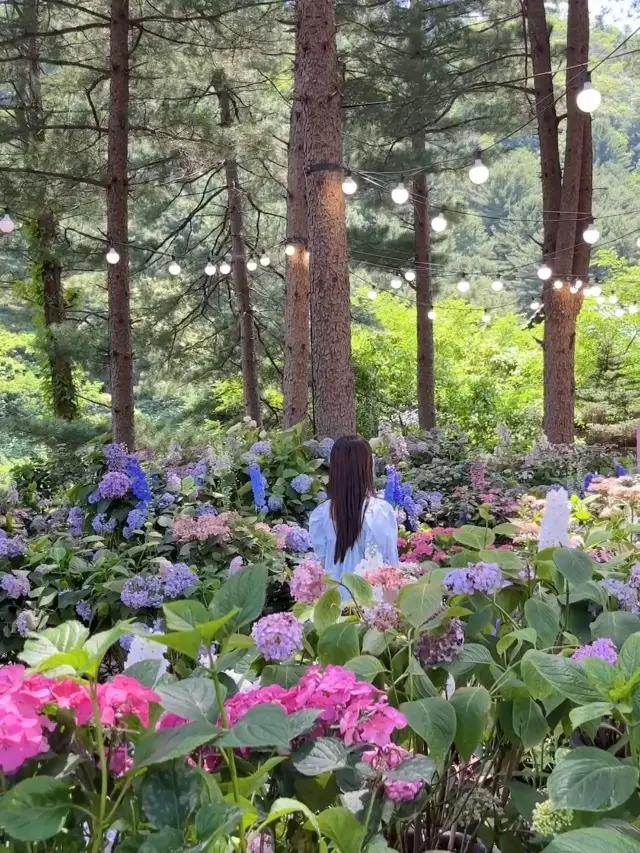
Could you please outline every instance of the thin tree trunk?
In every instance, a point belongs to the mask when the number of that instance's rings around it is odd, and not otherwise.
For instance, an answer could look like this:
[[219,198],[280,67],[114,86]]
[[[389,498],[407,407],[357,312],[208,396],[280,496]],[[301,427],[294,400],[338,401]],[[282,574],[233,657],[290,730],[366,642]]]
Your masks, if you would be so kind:
[[108,127],[107,198],[107,231],[120,258],[117,264],[107,266],[110,342],[110,378],[112,405],[113,437],[115,442],[123,444],[132,451],[135,443],[133,361],[128,238],[128,144],[129,122],[128,118],[129,94],[129,0],[111,0],[110,51],[110,106]]
[[284,393],[284,427],[288,428],[307,419],[308,410],[309,311],[309,256],[306,248],[308,240],[306,185],[304,169],[304,137],[303,108],[300,95],[299,62],[296,62],[296,75],[290,121],[287,187],[288,192],[287,229],[289,239],[295,240],[296,253],[288,259],[286,283],[285,306]]
[[[239,183],[238,165],[234,159],[229,159],[224,162],[228,197],[228,206],[232,251],[232,273],[240,321],[241,352],[245,414],[261,425],[261,409],[256,348],[255,324],[246,259],[242,194]],[[221,126],[230,127],[233,122],[233,118],[228,87],[223,74],[217,73],[214,84],[221,109]]]
[[305,163],[309,228],[312,360],[314,393],[314,421],[318,436],[337,437],[355,432],[355,384],[351,358],[350,303],[345,205],[342,189],[342,173],[340,81],[337,54],[334,0],[299,0],[299,13],[297,21],[300,69],[301,96],[305,126]]
[[429,319],[428,312],[433,308],[433,294],[431,274],[431,246],[427,178],[423,171],[416,175],[413,184],[414,228],[416,270],[417,347],[417,390],[419,426],[428,431],[436,426],[434,337],[433,328],[433,321]]

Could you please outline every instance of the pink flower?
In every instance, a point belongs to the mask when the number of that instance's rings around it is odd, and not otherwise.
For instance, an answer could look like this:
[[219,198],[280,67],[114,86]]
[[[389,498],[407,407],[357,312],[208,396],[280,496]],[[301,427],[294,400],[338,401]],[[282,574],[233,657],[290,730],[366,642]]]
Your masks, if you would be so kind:
[[230,524],[235,517],[232,513],[225,512],[217,515],[208,514],[197,517],[189,516],[178,516],[173,520],[172,530],[174,538],[177,542],[204,541],[210,538],[219,537],[223,541],[228,541],[231,537]]
[[414,578],[407,571],[395,566],[383,566],[364,575],[365,579],[374,586],[381,587],[383,591],[383,599],[388,603],[394,603],[399,588],[411,582]]
[[103,725],[113,726],[127,715],[132,715],[138,718],[144,727],[149,726],[149,704],[153,702],[160,702],[160,697],[153,691],[143,686],[135,679],[125,675],[118,675],[112,681],[97,687],[98,694],[97,698],[100,711],[100,719]]
[[232,726],[248,712],[253,707],[263,704],[270,704],[279,706],[288,713],[292,713],[294,709],[291,704],[287,704],[287,695],[289,691],[279,685],[271,685],[263,688],[237,693],[225,703],[229,725]]
[[188,719],[173,713],[167,713],[162,717],[157,726],[157,730],[180,727],[188,723]]
[[377,702],[373,704],[362,702],[355,702],[347,708],[340,721],[340,731],[347,746],[357,743],[366,743],[384,746],[390,743],[392,733],[397,728],[403,728],[407,725],[407,721],[403,714],[385,703],[386,702]]
[[25,667],[19,665],[0,667],[0,768],[7,773],[13,773],[26,761],[49,749],[48,742],[44,733],[56,727],[41,711],[50,700],[50,682],[41,675],[24,678]]
[[419,795],[423,787],[423,781],[409,781],[392,779],[384,781],[384,788],[386,796],[391,800],[395,802],[412,801]]
[[385,793],[388,798],[395,802],[410,801],[416,798],[422,789],[423,781],[412,781],[389,779],[384,776],[384,770],[394,770],[413,755],[403,748],[394,744],[388,744],[377,749],[365,752],[362,757],[363,762],[367,763],[375,770],[383,773],[383,778]]
[[88,691],[86,687],[70,680],[56,681],[52,680],[51,693],[51,701],[56,703],[60,709],[71,709],[75,711],[75,715],[76,725],[83,726],[92,718],[93,710],[91,699]]
[[313,560],[303,560],[296,568],[293,574],[290,584],[290,589],[293,596],[297,602],[308,604],[313,604],[326,591],[327,586],[324,580],[324,570],[322,565],[319,561]]
[[133,766],[133,759],[130,755],[126,746],[122,745],[110,750],[109,753],[109,768],[112,773],[117,776],[122,776],[127,773],[129,769]]

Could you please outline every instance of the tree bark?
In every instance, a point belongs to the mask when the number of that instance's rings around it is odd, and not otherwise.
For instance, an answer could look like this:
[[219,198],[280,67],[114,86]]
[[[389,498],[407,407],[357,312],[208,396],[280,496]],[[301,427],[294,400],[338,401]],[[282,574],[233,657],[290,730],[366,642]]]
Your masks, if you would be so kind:
[[433,308],[433,294],[431,274],[431,244],[427,180],[425,172],[421,172],[416,175],[413,184],[414,230],[416,274],[417,346],[417,390],[419,426],[427,431],[436,427],[435,385],[435,367],[433,321],[429,319],[428,312]]
[[340,79],[337,54],[334,0],[298,0],[299,8],[297,23],[300,69],[301,96],[305,126],[305,163],[309,229],[311,312],[311,340],[315,429],[319,437],[337,437],[355,432],[355,384],[351,358],[350,299],[345,211],[342,182]]
[[296,253],[288,259],[286,282],[285,305],[284,392],[284,427],[288,428],[307,419],[308,410],[309,311],[309,256],[307,250],[308,237],[306,183],[304,168],[304,137],[303,108],[300,93],[300,62],[296,61],[294,90],[290,121],[287,186],[288,196],[287,219],[287,231],[289,239],[295,240]]
[[128,238],[128,144],[129,122],[128,118],[129,96],[129,0],[111,0],[110,47],[110,106],[108,128],[107,182],[107,228],[109,237],[120,257],[118,264],[108,266],[107,274],[110,342],[110,380],[112,405],[113,437],[115,442],[124,444],[131,451],[135,446],[133,361]]
[[[258,425],[262,423],[256,347],[255,323],[247,268],[242,193],[239,183],[238,165],[234,159],[229,159],[224,162],[228,199],[228,206],[232,251],[232,274],[239,315],[244,401],[245,414],[252,418]],[[229,91],[225,77],[222,73],[216,73],[214,85],[221,110],[221,127],[231,127],[233,120]]]

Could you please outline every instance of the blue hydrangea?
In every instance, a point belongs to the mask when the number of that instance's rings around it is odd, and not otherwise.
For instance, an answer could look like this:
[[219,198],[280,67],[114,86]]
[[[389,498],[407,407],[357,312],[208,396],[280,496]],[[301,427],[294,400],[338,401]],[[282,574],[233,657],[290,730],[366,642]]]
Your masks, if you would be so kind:
[[162,572],[162,577],[164,584],[164,593],[167,598],[174,599],[180,598],[189,590],[196,586],[198,582],[198,576],[184,563],[177,563],[165,567]]
[[121,593],[121,601],[128,607],[134,610],[147,607],[157,607],[161,605],[163,598],[161,592],[161,579],[156,576],[148,576],[138,575],[127,580]]
[[281,495],[271,495],[268,499],[268,507],[269,511],[273,512],[277,512],[281,511],[284,507],[284,501]]
[[443,495],[441,492],[429,492],[425,496],[431,510],[436,511],[442,507]]
[[27,548],[27,544],[25,540],[19,536],[13,537],[7,537],[4,533],[0,538],[0,558],[5,558],[10,559],[22,556],[26,553]]
[[40,533],[46,530],[48,526],[47,518],[43,515],[37,515],[32,518],[30,524],[30,528],[33,532]]
[[318,445],[317,450],[318,457],[329,460],[335,441],[331,438],[325,438],[320,441]]
[[595,477],[593,473],[590,472],[585,475],[583,482],[582,488],[583,492],[587,492],[589,488]]
[[104,513],[100,513],[95,516],[91,522],[93,530],[100,535],[105,535],[111,533],[116,529],[116,518],[110,518]]
[[418,526],[418,518],[420,509],[413,498],[413,490],[411,484],[404,484],[402,487],[402,499],[401,506],[405,511],[407,518],[407,524],[411,530],[416,530]]
[[294,491],[301,495],[309,492],[313,483],[313,478],[307,474],[301,473],[292,479],[290,484]]
[[260,466],[256,463],[249,464],[249,474],[253,495],[255,505],[258,510],[264,512],[268,512],[268,507],[266,501],[266,492],[267,482],[262,474]]
[[310,535],[307,530],[301,527],[292,527],[288,532],[286,538],[286,545],[290,550],[301,553],[304,553],[312,549],[312,543]]
[[128,513],[126,523],[123,529],[123,535],[125,539],[129,539],[137,531],[142,529],[147,519],[148,511],[147,505],[141,502],[137,507],[133,509]]
[[92,617],[92,610],[91,606],[89,602],[85,600],[81,600],[76,604],[75,609],[77,614],[84,622],[89,623]]
[[263,440],[255,443],[251,446],[249,451],[254,457],[263,456],[271,458],[272,454],[272,447],[271,442],[267,440]]
[[621,608],[636,614],[640,613],[640,603],[638,593],[638,589],[634,586],[617,579],[603,579],[600,584],[617,602]]
[[98,486],[99,496],[104,499],[112,499],[125,497],[132,485],[130,478],[124,473],[116,471],[112,471],[105,474]]
[[103,455],[107,464],[109,471],[124,472],[128,458],[128,454],[125,445],[121,444],[112,443],[105,446],[103,450]]
[[97,488],[91,493],[90,493],[87,499],[88,503],[93,505],[99,502],[101,497],[100,495],[99,488]]
[[404,494],[403,493],[400,474],[394,466],[388,466],[386,470],[387,477],[384,492],[384,499],[393,506],[403,507]]
[[142,470],[139,460],[134,456],[129,456],[126,463],[126,472],[131,480],[131,489],[135,497],[140,501],[147,503],[152,500],[152,496],[146,473]]
[[30,630],[28,615],[27,611],[23,611],[16,616],[15,625],[15,630],[18,635],[22,637],[27,637]]
[[182,481],[181,476],[175,471],[168,471],[166,479],[166,486],[169,491],[173,492],[177,492],[180,490]]
[[321,490],[316,494],[315,499],[317,504],[321,504],[327,501],[328,497],[328,496],[326,492],[327,491]]
[[30,585],[29,581],[25,575],[20,575],[9,573],[4,575],[0,581],[0,587],[5,593],[8,598],[15,599],[25,596],[30,592]]
[[454,569],[447,574],[444,579],[444,584],[452,595],[461,594],[472,594],[476,592],[492,595],[499,591],[504,585],[504,579],[500,565],[480,562],[476,564],[472,564],[463,569]]
[[628,476],[628,472],[624,466],[622,464],[618,463],[615,467],[615,476],[618,477],[623,477]]
[[175,502],[175,497],[170,492],[166,492],[159,496],[157,502],[158,508],[161,510],[167,509],[169,507]]
[[213,516],[218,515],[218,509],[209,503],[205,503],[198,506],[195,513],[197,517],[204,516]]
[[67,517],[67,521],[69,525],[71,534],[72,536],[77,537],[81,535],[83,523],[84,520],[82,511],[80,507],[75,506],[70,509]]

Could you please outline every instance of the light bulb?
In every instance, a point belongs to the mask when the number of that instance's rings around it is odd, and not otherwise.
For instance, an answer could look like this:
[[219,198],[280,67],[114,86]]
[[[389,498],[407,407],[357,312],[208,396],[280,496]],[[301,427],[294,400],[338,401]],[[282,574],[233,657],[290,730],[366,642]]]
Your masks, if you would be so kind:
[[492,282],[491,287],[493,291],[498,292],[502,290],[504,286],[502,281],[500,280],[496,280]]
[[563,281],[559,279],[556,279],[553,283],[553,287],[557,290],[561,290],[563,287]]
[[613,294],[610,297],[609,295],[608,302],[611,304],[615,304],[618,302],[618,298],[617,295]]
[[247,262],[247,269],[252,272],[256,270],[257,268],[257,263],[253,257],[250,257],[248,261]]
[[482,317],[482,322],[486,324],[490,323],[491,321],[491,315],[487,312],[485,312]]
[[288,243],[285,248],[285,254],[290,257],[294,255],[296,251],[296,248],[294,244],[290,243]]
[[574,294],[574,295],[578,293],[580,288],[579,287],[575,285],[572,285],[569,287],[570,293]]
[[640,248],[640,236],[637,241],[637,247]]
[[118,263],[120,259],[120,255],[112,245],[108,251],[106,255],[106,260],[110,265],[114,265]]
[[10,215],[8,210],[0,220],[0,232],[6,234],[13,232],[15,228],[15,224]]
[[377,297],[377,292],[373,289],[371,289],[368,293],[367,295],[368,299],[372,301],[376,299]]
[[583,233],[583,238],[586,243],[591,245],[596,244],[600,237],[600,231],[595,227],[594,221],[592,217],[590,217],[587,227]]
[[463,277],[457,284],[457,288],[459,292],[464,293],[468,292],[470,288],[470,282]]
[[591,295],[595,297],[596,297],[600,296],[602,292],[602,288],[598,285],[596,284],[591,286],[590,291],[591,289]]
[[593,295],[591,286],[587,286],[583,291],[585,297],[590,297]]
[[227,260],[225,259],[220,265],[220,273],[223,275],[228,275],[231,271],[231,266]]
[[177,276],[181,273],[181,268],[177,261],[173,258],[171,263],[168,268],[169,274],[173,276]]
[[469,171],[469,179],[476,185],[484,184],[488,180],[489,174],[489,170],[483,162],[480,153],[478,151],[474,164]]
[[427,313],[427,315],[428,319],[432,320],[436,319],[437,315],[436,311],[434,309],[430,309]]
[[591,75],[588,73],[583,87],[577,96],[577,104],[580,110],[587,113],[592,113],[600,106],[602,99],[600,92],[592,86]]
[[390,284],[391,287],[396,290],[400,289],[402,286],[402,281],[399,277],[395,277],[391,279]]
[[264,252],[260,258],[260,264],[264,267],[268,267],[270,264],[270,257],[265,253]]
[[544,281],[548,280],[552,275],[552,271],[550,267],[546,264],[542,264],[537,270],[537,274],[540,279]]
[[414,282],[416,279],[416,275],[415,271],[411,270],[407,270],[404,274],[404,277],[407,282]]
[[405,204],[409,198],[409,192],[403,182],[400,182],[397,187],[394,188],[391,194],[393,202],[397,204],[401,205]]
[[579,290],[583,287],[584,283],[582,280],[583,279],[576,279],[575,284],[576,288]]
[[634,304],[633,304],[628,307],[628,310],[629,314],[634,315],[639,312],[638,311],[638,306]]
[[213,261],[209,260],[205,267],[204,271],[206,276],[210,277],[216,274],[216,266],[211,262]]
[[624,316],[625,312],[623,308],[619,307],[614,312],[616,317],[620,317]]
[[541,307],[541,303],[537,300],[533,300],[530,305],[531,310],[536,311]]
[[598,305],[604,305],[606,301],[605,297],[601,295],[597,297],[596,301]]
[[437,233],[441,233],[445,231],[447,227],[448,223],[443,210],[437,216],[433,218],[432,223],[433,230]]
[[347,195],[353,195],[357,191],[358,187],[350,172],[347,172],[344,180],[342,186],[343,192]]

